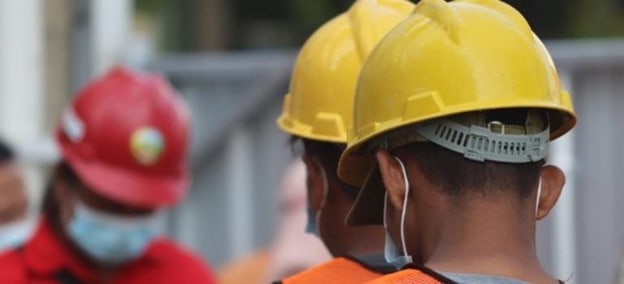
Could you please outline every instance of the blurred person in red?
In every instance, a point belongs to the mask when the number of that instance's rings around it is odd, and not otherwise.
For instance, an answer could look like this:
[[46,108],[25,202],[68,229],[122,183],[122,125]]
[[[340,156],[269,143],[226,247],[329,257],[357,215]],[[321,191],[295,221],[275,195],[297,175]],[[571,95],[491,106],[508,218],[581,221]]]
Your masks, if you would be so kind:
[[328,260],[332,258],[319,238],[305,232],[307,218],[306,193],[306,173],[304,163],[297,159],[284,172],[280,185],[279,204],[281,219],[274,241],[269,247],[262,249],[234,261],[224,267],[219,276],[219,284],[250,284],[269,283],[273,280],[286,277]]
[[0,140],[0,253],[19,247],[29,238],[35,226],[35,222],[34,218],[29,218],[28,213],[29,202],[26,189],[19,165],[16,160],[14,152],[9,145]]
[[117,68],[92,82],[79,92],[63,116],[56,133],[56,139],[61,150],[62,160],[56,167],[45,193],[41,223],[33,238],[21,248],[0,257],[0,279],[6,283],[215,283],[213,277],[201,261],[172,242],[158,236],[154,225],[159,212],[169,206],[177,203],[186,195],[189,178],[187,160],[189,129],[189,115],[184,103],[168,83],[160,76],[136,73],[122,68]]

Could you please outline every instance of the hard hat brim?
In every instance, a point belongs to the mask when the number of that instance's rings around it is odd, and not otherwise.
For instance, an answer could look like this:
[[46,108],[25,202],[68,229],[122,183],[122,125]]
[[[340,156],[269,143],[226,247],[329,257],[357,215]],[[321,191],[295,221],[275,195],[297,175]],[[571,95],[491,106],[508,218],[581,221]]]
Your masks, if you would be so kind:
[[359,192],[353,205],[346,218],[346,224],[350,226],[381,225],[383,225],[383,215],[385,189],[378,166],[375,164],[370,170]]
[[173,205],[180,201],[186,195],[189,184],[187,171],[185,170],[182,176],[158,176],[135,173],[126,169],[111,167],[97,161],[86,161],[75,155],[69,146],[67,141],[61,141],[60,146],[62,154],[62,158],[69,164],[81,181],[97,194],[116,202],[126,205],[144,208],[158,208]]
[[348,144],[339,161],[337,172],[340,179],[349,184],[359,186],[364,181],[365,175],[375,162],[371,154],[363,152],[362,146],[375,138],[405,126],[418,123],[422,123],[429,120],[469,112],[464,109],[474,109],[474,111],[486,111],[492,109],[541,109],[549,112],[551,127],[550,140],[553,141],[569,131],[574,127],[577,121],[576,114],[572,111],[571,100],[570,100],[567,107],[559,107],[554,105],[542,104],[525,104],[517,103],[517,107],[509,107],[494,105],[487,107],[477,107],[463,106],[455,110],[451,110],[422,118],[405,120],[398,123],[392,123],[392,125],[383,122],[377,124],[384,126],[360,137],[353,138]]

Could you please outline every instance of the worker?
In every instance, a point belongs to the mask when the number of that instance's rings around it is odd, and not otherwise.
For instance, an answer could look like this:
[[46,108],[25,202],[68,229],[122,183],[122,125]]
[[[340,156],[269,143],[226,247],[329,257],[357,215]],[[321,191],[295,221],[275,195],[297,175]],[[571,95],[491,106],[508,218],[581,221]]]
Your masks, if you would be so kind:
[[284,100],[283,111],[278,120],[279,128],[292,136],[293,141],[303,146],[302,158],[306,166],[308,178],[308,205],[309,209],[307,231],[320,237],[335,259],[283,280],[282,283],[360,283],[397,270],[387,264],[383,257],[384,231],[382,226],[346,227],[344,220],[356,197],[358,189],[339,180],[336,173],[339,156],[346,146],[347,130],[351,120],[356,83],[361,66],[377,43],[388,31],[411,14],[414,4],[404,0],[358,0],[345,12],[330,20],[313,33],[303,46],[296,60],[292,74],[289,91]]
[[62,159],[55,168],[44,197],[41,223],[31,240],[22,247],[0,257],[0,277],[4,283],[214,283],[214,277],[201,261],[172,242],[158,236],[155,227],[159,213],[168,206],[178,203],[187,193],[189,178],[187,155],[189,132],[189,114],[183,101],[161,76],[138,73],[121,68],[116,68],[89,84],[78,93],[64,114],[56,131],[56,140],[61,151]]
[[350,225],[384,224],[390,236],[386,254],[401,271],[383,276],[369,283],[419,283],[428,277],[421,268],[415,269],[411,264],[420,264],[451,281],[462,283],[558,283],[540,264],[535,249],[536,221],[547,216],[561,193],[565,178],[561,169],[546,164],[549,142],[571,130],[577,121],[570,97],[561,87],[555,67],[546,49],[519,12],[499,0],[463,0],[448,3],[442,0],[423,0],[415,7],[414,14],[391,31],[379,44],[362,69],[354,102],[353,131],[339,165],[339,176],[349,183],[363,186],[348,218]]
[[0,253],[19,247],[29,238],[36,224],[36,218],[29,216],[29,199],[20,168],[15,156],[14,152],[6,142],[0,140]]

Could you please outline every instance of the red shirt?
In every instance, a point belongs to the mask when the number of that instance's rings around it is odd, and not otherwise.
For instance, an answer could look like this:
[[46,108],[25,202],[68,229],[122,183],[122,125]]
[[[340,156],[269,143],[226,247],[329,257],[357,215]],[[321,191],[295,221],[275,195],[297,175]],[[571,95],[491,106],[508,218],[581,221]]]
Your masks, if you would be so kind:
[[[53,232],[48,222],[44,220],[33,237],[25,246],[18,250],[8,252],[0,256],[0,283],[17,284],[25,283],[34,284],[63,283],[100,283],[94,270],[85,264],[74,254],[66,249],[58,238]],[[215,277],[199,259],[167,240],[160,239],[153,242],[142,257],[123,266],[108,284],[145,283],[153,284],[164,283],[216,283]]]

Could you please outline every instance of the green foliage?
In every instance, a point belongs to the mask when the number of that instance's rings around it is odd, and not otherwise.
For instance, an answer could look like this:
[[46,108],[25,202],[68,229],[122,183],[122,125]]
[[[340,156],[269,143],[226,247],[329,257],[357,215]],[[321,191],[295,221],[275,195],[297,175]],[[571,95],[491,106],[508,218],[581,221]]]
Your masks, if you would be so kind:
[[301,42],[311,34],[315,30],[324,23],[335,16],[343,12],[349,8],[351,1],[321,0],[292,0],[292,16],[289,20],[293,22],[294,26],[297,30],[295,34],[299,37],[296,41]]

